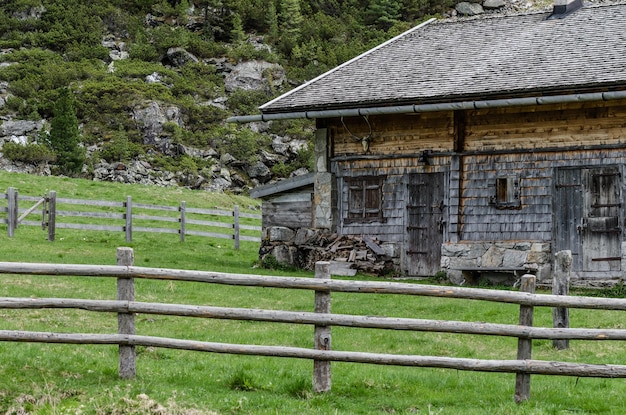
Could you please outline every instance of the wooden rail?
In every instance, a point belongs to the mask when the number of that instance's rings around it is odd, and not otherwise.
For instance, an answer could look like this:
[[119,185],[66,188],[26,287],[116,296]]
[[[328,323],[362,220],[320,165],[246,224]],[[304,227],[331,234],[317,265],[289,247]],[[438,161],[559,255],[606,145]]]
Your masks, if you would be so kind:
[[[7,207],[0,206],[0,213],[6,213],[6,219],[0,217],[0,223],[7,223],[9,237],[13,237],[16,229],[19,225],[40,226],[48,231],[48,240],[54,241],[57,229],[72,229],[102,231],[125,232],[127,242],[131,242],[134,232],[166,233],[179,235],[181,241],[184,243],[186,235],[190,235],[233,240],[235,249],[239,249],[240,241],[260,242],[261,226],[241,223],[241,218],[249,219],[254,222],[260,222],[262,215],[240,212],[238,206],[234,206],[233,211],[187,207],[185,200],[178,206],[166,206],[138,203],[134,203],[129,195],[125,201],[109,201],[59,198],[54,190],[40,197],[20,196],[15,188],[9,188],[6,194],[0,194],[0,200],[7,199]],[[19,201],[35,203],[27,209],[19,209]],[[41,217],[40,221],[24,220],[30,215],[37,213]],[[68,210],[67,205],[87,207],[87,210]],[[219,217],[229,217],[230,221],[220,221]],[[81,218],[77,221],[72,219],[60,220],[60,218]],[[177,224],[172,226],[160,225],[163,223]],[[63,210],[59,209],[59,205],[67,208]],[[158,212],[153,215],[147,212]]]
[[[328,262],[316,263],[316,278],[298,278],[137,267],[133,266],[133,254],[131,248],[119,248],[117,266],[66,264],[44,264],[0,262],[0,273],[32,275],[55,275],[118,278],[118,300],[102,300],[51,298],[0,298],[0,309],[81,309],[96,312],[118,313],[118,334],[59,333],[0,330],[0,341],[84,344],[105,344],[118,345],[120,350],[119,372],[121,377],[133,377],[135,373],[135,346],[147,346],[221,353],[312,359],[314,363],[313,388],[317,393],[331,389],[331,361],[439,368],[474,371],[516,373],[515,401],[522,402],[530,398],[530,375],[534,374],[585,377],[626,378],[626,366],[532,360],[532,339],[626,340],[626,329],[562,328],[532,327],[534,308],[539,306],[611,310],[626,310],[626,299],[616,299],[539,294],[534,294],[534,275],[522,276],[522,292],[489,290],[479,288],[447,287],[389,282],[331,280]],[[515,337],[519,340],[516,360],[492,360],[431,356],[339,351],[332,350],[331,326]],[[520,325],[440,320],[330,314],[331,292],[372,293],[480,300],[520,305]],[[312,349],[277,346],[230,344],[145,336],[135,334],[134,315],[138,313],[190,317],[241,320],[293,324],[305,324],[314,326]],[[134,301],[134,278],[201,282],[227,285],[311,290],[315,292],[314,312],[305,312],[138,302]]]

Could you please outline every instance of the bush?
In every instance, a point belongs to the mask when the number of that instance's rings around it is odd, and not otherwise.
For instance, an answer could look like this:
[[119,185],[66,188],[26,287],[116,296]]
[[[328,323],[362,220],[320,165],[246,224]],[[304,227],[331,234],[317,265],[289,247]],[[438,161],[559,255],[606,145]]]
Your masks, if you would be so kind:
[[251,131],[250,129],[244,128],[238,130],[233,128],[229,133],[219,139],[215,140],[214,144],[222,154],[229,153],[238,160],[245,163],[253,163],[257,160],[260,150],[269,144],[270,137]]
[[227,103],[229,108],[237,115],[250,115],[259,113],[258,107],[263,104],[268,100],[268,94],[263,91],[249,91],[241,89],[235,89],[229,97]]
[[35,143],[30,143],[23,145],[12,142],[7,142],[2,146],[2,151],[5,158],[11,161],[18,162],[22,162],[30,164],[35,164],[55,161],[55,157],[54,153],[47,145]]
[[145,154],[144,150],[142,146],[129,140],[128,136],[120,125],[117,136],[103,146],[100,152],[100,157],[109,162],[113,162],[117,161],[122,162],[127,162],[140,156],[141,155]]

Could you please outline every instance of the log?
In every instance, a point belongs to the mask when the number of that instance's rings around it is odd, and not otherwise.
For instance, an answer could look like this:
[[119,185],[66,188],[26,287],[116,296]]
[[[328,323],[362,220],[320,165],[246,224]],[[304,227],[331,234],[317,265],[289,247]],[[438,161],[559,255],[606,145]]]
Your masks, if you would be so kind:
[[[558,295],[565,296],[569,295],[569,286],[572,261],[572,253],[568,250],[557,252],[555,256],[555,271],[552,288],[552,295]],[[553,321],[553,327],[558,328],[569,328],[569,309],[564,307],[556,307],[552,309]],[[569,349],[569,339],[553,340],[553,346],[558,350]]]
[[282,277],[247,274],[233,274],[216,272],[140,267],[134,266],[124,267],[105,265],[22,263],[0,262],[0,273],[19,274],[81,276],[112,277],[126,276],[136,278],[202,282],[231,285],[332,291],[341,292],[409,295],[448,298],[466,299],[534,306],[561,307],[587,309],[626,310],[626,299],[613,298],[562,296],[473,288],[414,284],[391,282],[365,281],[348,281],[336,280],[322,281],[311,278]]
[[614,340],[626,340],[626,329],[602,329],[568,328],[561,329],[489,323],[479,323],[443,320],[436,320],[367,316],[357,316],[337,314],[321,314],[305,312],[200,306],[107,300],[88,300],[61,298],[0,298],[0,309],[79,309],[97,312],[148,314],[235,320],[243,320],[284,323],[399,330],[500,336],[534,339]]
[[[136,377],[136,353],[134,345],[119,345],[119,376],[123,379],[131,379]],[[134,301],[135,297],[134,279],[124,277],[117,280],[117,299],[120,301]],[[123,312],[118,314],[118,334],[123,335],[132,335],[136,334],[134,313]],[[134,253],[132,248],[117,248],[117,264],[120,266],[132,266],[134,262]]]
[[[530,399],[530,374],[526,373],[516,373],[515,393],[514,398],[517,404]],[[518,349],[517,356],[518,360],[530,360],[532,357],[532,339],[520,338],[518,341]],[[525,305],[521,305],[519,321],[520,326],[533,326],[533,320],[534,310],[532,306]],[[535,292],[535,275],[524,275],[521,279],[521,283],[520,290],[531,294]]]
[[[315,393],[328,392],[331,388],[331,368],[330,361],[313,360],[313,390]],[[332,350],[332,344],[331,327],[328,325],[322,325],[316,324],[314,328],[314,350]],[[315,291],[315,301],[314,310],[316,314],[328,315],[331,311],[331,296],[330,292],[322,291]],[[326,262],[317,262],[315,270],[315,278],[323,280],[330,280],[330,263]]]
[[219,353],[276,357],[282,357],[371,364],[419,367],[444,368],[468,371],[511,373],[511,372],[534,374],[564,376],[610,378],[626,378],[626,366],[618,365],[600,365],[551,361],[488,360],[426,356],[383,354],[374,353],[318,350],[292,347],[248,345],[206,342],[134,335],[106,334],[80,334],[0,330],[0,341],[78,344],[88,344],[111,345],[116,344]]

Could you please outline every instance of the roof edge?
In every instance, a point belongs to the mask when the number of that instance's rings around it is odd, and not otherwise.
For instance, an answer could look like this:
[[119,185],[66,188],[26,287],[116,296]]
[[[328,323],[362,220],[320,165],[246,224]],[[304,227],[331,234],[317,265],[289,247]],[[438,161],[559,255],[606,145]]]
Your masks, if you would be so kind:
[[340,117],[394,114],[401,114],[455,110],[463,110],[519,106],[541,105],[574,102],[603,101],[626,99],[626,90],[597,92],[560,95],[501,99],[449,102],[378,107],[369,107],[338,109],[333,110],[305,111],[286,113],[265,114],[230,117],[225,121],[231,123],[247,123],[251,122],[306,118],[310,119]]
[[328,71],[301,85],[267,102],[258,108],[262,110],[273,103],[286,97],[298,91],[348,65],[354,62],[403,37],[417,30],[438,19],[432,18],[408,30],[365,52]]
[[290,178],[271,184],[259,186],[250,191],[250,198],[262,198],[271,195],[284,192],[313,184],[315,177],[315,173],[307,173],[307,174]]

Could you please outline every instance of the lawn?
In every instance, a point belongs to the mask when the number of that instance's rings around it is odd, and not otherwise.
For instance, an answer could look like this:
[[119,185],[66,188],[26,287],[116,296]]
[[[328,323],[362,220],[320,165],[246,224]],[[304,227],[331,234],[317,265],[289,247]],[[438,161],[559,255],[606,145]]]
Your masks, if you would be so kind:
[[[513,401],[515,375],[342,363],[332,363],[332,392],[317,395],[311,391],[312,362],[299,359],[240,356],[138,347],[137,379],[123,381],[117,377],[117,347],[0,342],[0,414],[147,414],[491,414],[621,414],[626,406],[626,381],[622,379],[603,379],[533,376],[530,401],[519,405]],[[402,332],[334,327],[332,349],[374,352],[496,359],[515,359],[517,339],[449,334]],[[135,264],[140,266],[308,277],[311,273],[267,270],[256,267],[258,244],[243,241],[239,252],[223,241],[191,236],[182,244],[176,235],[138,234],[130,245],[135,251]],[[517,306],[474,301],[372,294],[333,293],[332,313],[494,322],[516,324],[519,310]],[[19,227],[14,238],[8,239],[5,225],[0,225],[0,261],[69,263],[115,264],[115,247],[128,246],[122,233],[59,230],[56,241],[48,243],[45,232],[35,227]],[[312,326],[137,315],[137,334],[232,343],[312,347]],[[307,291],[225,286],[196,283],[138,280],[136,286],[137,301],[305,311],[313,311],[313,293]],[[66,179],[33,177],[0,172],[0,191],[9,186],[18,187],[21,194],[38,194],[50,189],[70,194],[63,197],[109,200],[131,194],[134,200],[174,205],[184,197],[187,202],[203,208],[226,208],[236,203],[243,207],[258,206],[258,202],[238,196],[209,194],[178,189],[158,189]],[[115,299],[115,279],[84,277],[0,275],[1,297],[65,297],[99,299]],[[0,310],[0,330],[23,330],[96,333],[116,333],[116,315],[75,310]],[[533,341],[533,359],[621,364],[626,361],[626,350],[621,342],[572,342],[569,350],[556,351],[550,341]],[[624,328],[623,312],[571,310],[572,326]],[[551,309],[537,308],[535,318],[536,326],[551,326]]]

